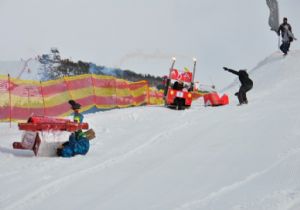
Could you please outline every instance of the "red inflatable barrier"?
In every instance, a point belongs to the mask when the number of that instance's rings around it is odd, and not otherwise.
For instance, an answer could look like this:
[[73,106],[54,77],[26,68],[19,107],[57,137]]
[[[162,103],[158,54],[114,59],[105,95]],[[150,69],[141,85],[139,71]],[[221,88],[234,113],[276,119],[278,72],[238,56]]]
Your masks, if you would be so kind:
[[52,117],[44,116],[33,116],[28,119],[28,123],[64,123],[71,122],[71,120],[67,119],[56,118]]
[[229,104],[229,99],[228,95],[224,94],[220,99],[219,95],[215,92],[207,94],[203,95],[204,101],[205,106],[218,106],[225,105]]
[[80,123],[72,122],[71,120],[67,119],[56,118],[43,116],[34,116],[29,118],[27,123],[19,123],[18,126],[20,130],[33,131],[45,131],[50,130],[65,131],[74,132],[78,130],[87,129],[89,128],[88,123]]

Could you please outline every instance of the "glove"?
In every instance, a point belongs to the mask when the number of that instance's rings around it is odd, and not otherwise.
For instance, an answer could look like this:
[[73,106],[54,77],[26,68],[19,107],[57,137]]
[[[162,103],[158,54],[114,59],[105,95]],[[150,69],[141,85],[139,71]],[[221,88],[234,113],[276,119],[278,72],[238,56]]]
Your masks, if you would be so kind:
[[227,67],[223,67],[224,70],[227,71],[228,71],[228,68]]

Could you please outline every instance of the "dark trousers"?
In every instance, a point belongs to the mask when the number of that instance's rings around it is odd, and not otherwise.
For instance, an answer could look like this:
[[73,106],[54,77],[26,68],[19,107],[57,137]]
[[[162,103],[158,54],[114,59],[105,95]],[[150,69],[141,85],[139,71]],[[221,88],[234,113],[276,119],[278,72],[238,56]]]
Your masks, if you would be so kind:
[[251,84],[247,85],[242,85],[239,90],[238,95],[237,93],[238,99],[240,104],[246,103],[247,105],[248,101],[247,99],[246,92],[247,92],[252,89],[253,85],[254,84]]
[[282,42],[281,47],[280,45],[280,49],[284,54],[288,54],[287,53],[289,50],[290,46],[290,42]]

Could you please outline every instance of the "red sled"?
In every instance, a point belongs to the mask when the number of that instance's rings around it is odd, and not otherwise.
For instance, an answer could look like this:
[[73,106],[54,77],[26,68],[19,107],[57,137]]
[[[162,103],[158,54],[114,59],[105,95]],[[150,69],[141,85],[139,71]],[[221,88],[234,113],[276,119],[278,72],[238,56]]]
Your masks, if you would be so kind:
[[20,123],[18,124],[19,130],[34,131],[47,131],[51,130],[62,131],[74,132],[80,130],[89,128],[88,123],[80,123],[72,122],[71,120],[65,119],[56,118],[41,116],[35,116],[29,118],[27,123]]
[[90,128],[89,127],[88,123],[80,123],[72,122],[71,120],[51,117],[41,116],[33,116],[28,119],[27,123],[20,123],[18,124],[19,130],[23,130],[25,131],[23,135],[22,140],[21,142],[14,142],[12,146],[13,146],[14,149],[31,150],[34,152],[35,156],[37,156],[41,141],[39,134],[39,132],[44,131],[62,131],[75,132],[79,130],[86,129]]
[[215,92],[211,92],[213,93],[206,94],[203,96],[204,100],[205,107],[206,106],[220,106],[229,104],[229,99],[228,95],[224,94],[222,97],[218,97],[220,96]]
[[38,152],[41,142],[41,140],[37,131],[36,133],[30,132],[32,133],[26,132],[28,133],[24,133],[22,140],[22,142],[13,142],[13,148],[16,149],[28,150],[32,150],[35,156],[37,156]]

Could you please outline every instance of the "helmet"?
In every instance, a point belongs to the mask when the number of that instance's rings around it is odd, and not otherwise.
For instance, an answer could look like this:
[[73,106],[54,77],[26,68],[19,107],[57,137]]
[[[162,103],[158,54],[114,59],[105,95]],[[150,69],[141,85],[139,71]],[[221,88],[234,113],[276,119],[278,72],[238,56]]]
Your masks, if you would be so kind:
[[81,105],[73,100],[70,100],[68,101],[71,106],[71,107],[73,110],[77,110],[81,108]]

